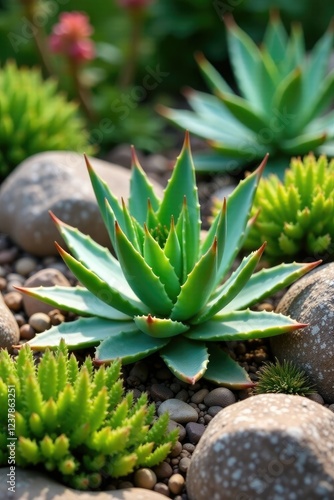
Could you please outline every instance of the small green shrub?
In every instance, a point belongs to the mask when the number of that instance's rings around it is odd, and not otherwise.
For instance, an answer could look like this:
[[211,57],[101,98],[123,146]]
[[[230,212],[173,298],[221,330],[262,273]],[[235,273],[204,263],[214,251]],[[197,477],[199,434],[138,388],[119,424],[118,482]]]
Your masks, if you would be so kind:
[[43,82],[39,69],[18,68],[14,62],[7,62],[0,72],[0,179],[4,177],[23,160],[32,155],[43,151],[60,150],[72,150],[82,153],[93,152],[93,148],[88,143],[88,133],[85,129],[83,120],[78,116],[77,105],[73,102],[67,102],[63,95],[58,93],[56,81],[50,79]]
[[311,154],[302,158],[292,158],[290,168],[286,170],[283,182],[274,173],[267,178],[261,178],[252,210],[252,216],[259,212],[255,222],[251,229],[244,245],[246,250],[255,249],[265,241],[268,243],[265,252],[269,261],[276,262],[304,257],[331,257],[334,237],[334,160],[329,162],[324,155],[317,159]]
[[94,489],[100,487],[104,478],[125,476],[139,466],[153,466],[165,459],[177,439],[177,432],[167,433],[168,413],[154,421],[155,406],[147,404],[147,397],[144,393],[136,402],[131,391],[125,395],[120,374],[121,365],[118,360],[109,366],[94,370],[91,359],[87,358],[80,368],[74,354],[68,357],[66,345],[62,341],[56,352],[46,351],[39,364],[35,367],[31,348],[27,344],[20,349],[19,356],[13,360],[5,349],[0,352],[0,466],[8,463],[8,439],[16,437],[16,464],[23,467],[39,466],[58,475],[60,480],[77,489]]
[[265,363],[258,372],[259,379],[255,389],[257,394],[266,393],[281,393],[304,396],[307,396],[314,393],[315,391],[307,376],[303,370],[295,366],[292,362],[284,360],[281,364],[277,359],[275,363],[271,362]]

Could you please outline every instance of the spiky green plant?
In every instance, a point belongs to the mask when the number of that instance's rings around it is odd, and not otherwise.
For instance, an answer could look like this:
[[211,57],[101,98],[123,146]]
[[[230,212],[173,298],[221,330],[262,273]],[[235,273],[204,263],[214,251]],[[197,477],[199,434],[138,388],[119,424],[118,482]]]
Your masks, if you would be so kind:
[[321,114],[333,105],[334,85],[334,71],[327,74],[333,43],[333,24],[324,34],[309,54],[305,52],[303,33],[299,25],[293,25],[290,38],[278,15],[273,15],[269,21],[263,42],[259,48],[249,36],[237,26],[231,17],[225,16],[227,29],[227,38],[230,60],[238,88],[237,94],[203,55],[197,55],[197,61],[207,83],[215,95],[190,90],[186,92],[186,97],[193,111],[182,111],[160,108],[161,113],[175,124],[192,132],[209,141],[214,150],[212,154],[197,157],[196,165],[199,170],[239,171],[245,169],[269,152],[271,159],[270,169],[285,167],[286,159],[312,151],[334,156],[334,110]]
[[78,489],[94,489],[100,487],[104,478],[125,476],[140,466],[153,466],[165,459],[177,439],[177,431],[167,432],[168,414],[164,414],[154,422],[155,406],[147,404],[147,396],[143,393],[136,402],[131,391],[125,395],[120,375],[121,363],[117,360],[109,366],[94,370],[92,360],[88,356],[80,367],[74,355],[69,356],[63,340],[55,353],[47,350],[36,367],[31,350],[27,344],[21,349],[17,358],[11,358],[7,350],[0,351],[0,466],[8,464],[10,453],[7,445],[14,443],[16,464],[20,466],[39,466],[58,475],[62,481]]
[[57,92],[57,82],[51,79],[44,81],[38,69],[18,68],[14,62],[8,62],[0,70],[0,179],[4,177],[23,160],[32,155],[43,151],[62,150],[71,150],[81,152],[93,152],[93,148],[88,144],[88,134],[85,128],[83,120],[79,117],[76,103],[66,101],[63,95]]
[[326,255],[332,259],[334,235],[334,160],[329,162],[324,155],[316,159],[312,153],[302,158],[293,158],[290,165],[290,169],[286,169],[283,182],[274,174],[260,180],[252,210],[252,215],[258,214],[254,223],[244,244],[244,248],[248,250],[257,249],[265,240],[268,244],[264,253],[271,262],[278,262],[289,259],[322,256]]
[[291,362],[285,360],[281,363],[276,359],[275,363],[269,362],[265,363],[257,373],[259,377],[255,390],[257,394],[268,393],[281,393],[304,396],[307,396],[315,392],[314,387],[310,382],[305,372],[301,369],[297,367]]
[[158,199],[134,154],[128,205],[119,202],[87,161],[88,168],[99,206],[118,260],[108,251],[74,228],[53,217],[73,256],[57,245],[61,256],[82,285],[78,287],[20,288],[24,292],[62,309],[93,317],[82,317],[75,321],[64,323],[36,336],[29,343],[33,349],[42,349],[48,346],[56,346],[62,337],[72,349],[99,344],[96,350],[95,363],[104,363],[119,358],[125,363],[131,363],[159,351],[163,359],[175,376],[189,383],[194,383],[203,376],[219,384],[234,387],[245,387],[253,385],[247,374],[217,343],[225,341],[273,336],[304,326],[283,315],[265,312],[254,312],[248,309],[253,304],[291,283],[314,267],[316,263],[283,265],[253,273],[259,261],[265,245],[244,259],[234,273],[229,276],[230,269],[248,231],[247,223],[258,180],[266,161],[237,187],[214,220],[204,240],[200,240],[200,209],[188,134],[162,199]]

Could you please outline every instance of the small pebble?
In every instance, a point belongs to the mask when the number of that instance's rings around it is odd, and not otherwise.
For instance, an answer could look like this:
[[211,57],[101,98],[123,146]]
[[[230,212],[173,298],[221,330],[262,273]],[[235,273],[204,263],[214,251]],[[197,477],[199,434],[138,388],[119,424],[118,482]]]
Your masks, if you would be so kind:
[[171,419],[169,422],[168,427],[168,432],[171,432],[173,429],[178,428],[179,432],[179,438],[178,436],[179,441],[183,441],[186,435],[186,431],[184,426],[182,424],[178,423]]
[[185,480],[183,476],[180,474],[175,474],[169,479],[168,483],[168,487],[170,491],[174,494],[180,494],[185,484]]
[[313,393],[306,397],[309,397],[307,398],[318,403],[322,405],[324,405],[324,400],[321,395],[317,393]]
[[182,457],[179,463],[179,467],[180,471],[186,473],[190,465],[191,459],[187,457],[184,457],[183,459]]
[[198,418],[198,413],[193,407],[186,403],[180,400],[176,399],[168,399],[161,404],[158,409],[157,412],[159,416],[167,412],[173,420],[179,423],[197,422]]
[[170,493],[169,487],[165,484],[160,482],[157,482],[153,489],[154,491],[163,495],[167,497],[169,497],[169,493]]
[[163,384],[153,384],[150,388],[150,392],[151,398],[155,401],[159,400],[160,401],[165,401],[169,399],[173,398],[174,395],[172,390]]
[[188,402],[187,401],[189,397],[188,391],[184,389],[182,389],[176,394],[175,399],[177,399],[186,402]]
[[195,393],[191,398],[191,402],[194,403],[198,404],[203,403],[204,399],[207,395],[209,392],[209,390],[207,389],[200,389],[199,391],[195,392]]
[[20,339],[23,340],[30,340],[35,337],[36,332],[35,331],[33,327],[28,324],[23,324],[25,325],[20,326]]
[[167,462],[164,461],[158,465],[154,467],[154,471],[158,479],[164,479],[169,478],[172,474],[173,473],[172,468]]
[[134,474],[134,483],[136,487],[143,488],[151,490],[153,489],[157,482],[157,477],[155,473],[150,469],[146,468],[142,468],[137,470]]
[[9,264],[13,262],[17,256],[18,250],[16,247],[11,247],[13,248],[5,249],[0,251],[0,265]]
[[136,377],[138,378],[140,382],[146,382],[148,378],[149,370],[147,363],[140,361],[135,364],[132,368],[130,372],[130,376]]
[[21,310],[23,301],[21,293],[20,293],[16,291],[12,291],[4,295],[4,300],[8,308],[12,311],[17,312]]
[[180,454],[182,450],[182,445],[180,441],[177,441],[171,451],[170,454],[171,457],[178,457]]
[[195,449],[195,445],[191,443],[185,443],[184,445],[183,443],[182,449],[187,451],[188,452],[192,454],[193,453]]
[[50,318],[47,314],[43,313],[38,313],[38,312],[29,317],[29,325],[38,333],[42,332],[49,329],[51,326],[51,322]]
[[16,272],[22,276],[26,277],[36,269],[37,265],[37,263],[35,259],[31,257],[22,257],[16,261],[15,268]]
[[223,408],[220,406],[212,406],[208,408],[208,412],[207,412],[209,416],[213,417],[219,413]]
[[4,277],[0,277],[0,290],[4,290],[5,289],[7,285],[7,281]]
[[328,407],[329,410],[333,412],[334,412],[334,404],[330,404]]
[[208,407],[213,406],[217,406],[226,407],[236,402],[236,398],[232,391],[227,388],[223,387],[218,387],[209,392],[209,394],[204,398],[204,402]]
[[186,425],[186,430],[188,438],[191,443],[197,444],[204,433],[205,431],[205,427],[203,424],[192,422],[191,422]]
[[50,319],[52,325],[56,326],[64,322],[65,320],[65,316],[57,309],[48,312],[48,315]]

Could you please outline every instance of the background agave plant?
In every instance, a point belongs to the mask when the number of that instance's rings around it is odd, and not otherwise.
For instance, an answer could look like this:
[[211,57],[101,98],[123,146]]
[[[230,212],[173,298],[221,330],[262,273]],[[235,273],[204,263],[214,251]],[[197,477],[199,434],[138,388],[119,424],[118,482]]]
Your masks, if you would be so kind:
[[30,347],[25,345],[15,359],[10,357],[7,350],[0,351],[0,466],[8,464],[8,444],[15,443],[15,459],[18,466],[41,466],[59,476],[62,481],[78,489],[97,489],[105,478],[125,476],[140,466],[153,466],[164,460],[177,440],[178,431],[166,432],[169,420],[167,412],[154,421],[155,405],[147,405],[147,396],[143,393],[136,402],[131,391],[125,395],[120,374],[121,364],[118,360],[110,366],[94,370],[89,356],[80,368],[74,354],[69,359],[66,344],[62,341],[56,353],[47,350],[36,367]]
[[272,262],[278,262],[289,259],[320,256],[329,259],[333,259],[334,223],[334,160],[328,161],[326,157],[322,156],[317,159],[312,153],[302,158],[295,158],[291,159],[291,167],[285,171],[283,182],[276,175],[272,174],[267,178],[261,178],[252,210],[252,215],[258,214],[245,242],[243,247],[248,250],[258,248],[264,241],[268,242],[265,252],[267,259]]
[[43,81],[39,69],[18,68],[14,62],[8,62],[0,71],[0,180],[4,178],[10,171],[26,158],[38,152],[54,150],[71,150],[81,152],[93,152],[93,148],[89,145],[87,132],[84,125],[84,121],[79,117],[76,103],[66,101],[63,95],[58,93],[56,81],[51,80]]
[[179,378],[189,383],[194,383],[203,376],[219,384],[234,387],[245,387],[253,385],[247,374],[217,343],[221,341],[240,340],[277,335],[304,326],[283,315],[265,312],[255,312],[248,309],[251,305],[292,282],[316,265],[294,263],[260,271],[252,275],[263,251],[264,246],[243,259],[238,268],[229,277],[229,271],[249,229],[248,219],[258,180],[266,161],[237,187],[214,220],[204,240],[200,240],[200,209],[188,134],[161,201],[154,194],[152,187],[134,155],[129,201],[120,203],[87,162],[96,197],[118,259],[74,228],[53,217],[73,256],[57,245],[61,256],[83,286],[72,288],[51,287],[53,288],[19,289],[62,309],[75,311],[80,315],[92,315],[69,323],[64,323],[36,336],[28,343],[34,349],[56,346],[61,338],[73,349],[100,343],[96,350],[95,363],[104,363],[120,358],[123,363],[131,363],[158,351],[170,370]]
[[196,166],[198,170],[240,171],[269,152],[271,157],[270,168],[285,168],[286,159],[294,155],[303,155],[312,151],[334,156],[334,111],[321,115],[333,103],[334,83],[334,71],[327,73],[333,42],[333,25],[319,40],[308,56],[305,51],[302,29],[299,25],[293,25],[290,38],[277,14],[272,16],[267,28],[262,45],[259,49],[249,36],[237,26],[231,17],[227,17],[227,39],[231,65],[238,85],[238,95],[203,55],[197,55],[197,61],[206,81],[215,95],[189,90],[185,94],[192,111],[179,111],[160,107],[160,112],[172,122],[208,140],[216,152],[211,155],[199,155],[196,159]]

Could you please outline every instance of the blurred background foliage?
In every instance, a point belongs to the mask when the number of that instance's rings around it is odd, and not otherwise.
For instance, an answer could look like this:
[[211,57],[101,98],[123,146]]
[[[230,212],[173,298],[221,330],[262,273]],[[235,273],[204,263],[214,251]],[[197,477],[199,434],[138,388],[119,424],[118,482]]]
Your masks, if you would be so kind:
[[[134,80],[126,88],[122,88],[120,77],[128,56],[131,21],[127,11],[115,0],[39,0],[39,13],[32,24],[25,15],[22,5],[30,0],[0,0],[0,61],[2,66],[8,59],[15,59],[18,65],[40,65],[41,61],[33,39],[33,30],[37,24],[48,36],[62,11],[82,11],[87,14],[94,29],[93,38],[96,45],[96,57],[86,65],[83,71],[83,79],[92,92],[92,103],[97,118],[94,123],[88,122],[89,129],[93,130],[102,154],[120,142],[133,143],[143,151],[158,151],[168,147],[169,135],[161,133],[166,129],[166,123],[154,110],[156,104],[184,105],[181,89],[186,86],[207,90],[194,58],[195,51],[201,51],[218,70],[229,80],[230,68],[227,60],[225,27],[221,17],[226,13],[232,13],[239,25],[257,42],[262,39],[270,9],[278,9],[286,26],[295,21],[302,23],[307,47],[311,47],[327,27],[334,12],[333,0],[305,0],[299,3],[288,0],[189,0],[156,0],[146,7]],[[72,99],[76,97],[74,89],[62,58],[54,54],[49,54],[61,89]],[[150,72],[162,72],[154,89],[145,89],[145,76]]]

